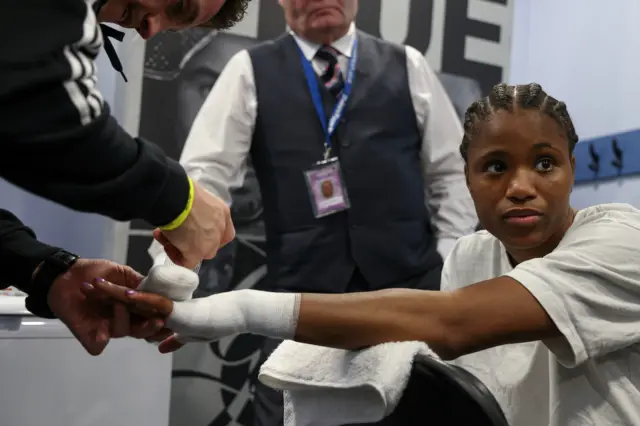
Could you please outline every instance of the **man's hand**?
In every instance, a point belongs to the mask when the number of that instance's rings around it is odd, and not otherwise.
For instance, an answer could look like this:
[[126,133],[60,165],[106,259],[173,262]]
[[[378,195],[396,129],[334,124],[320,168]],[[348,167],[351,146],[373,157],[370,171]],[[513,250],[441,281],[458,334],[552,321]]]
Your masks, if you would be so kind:
[[65,273],[59,276],[52,285],[48,297],[48,305],[53,312],[70,330],[90,355],[100,355],[111,338],[130,336],[138,338],[146,338],[154,335],[164,327],[164,321],[160,318],[145,318],[131,313],[123,304],[106,297],[95,297],[87,298],[83,290],[91,287],[91,282],[103,279],[120,285],[127,288],[137,288],[144,277],[129,267],[105,260],[78,259],[76,263]]
[[[153,293],[135,291],[133,292],[125,287],[119,286],[107,281],[97,281],[90,286],[83,289],[88,299],[101,299],[108,298],[112,300],[116,303],[122,304],[128,308],[150,318],[160,317],[166,321],[171,315],[173,311],[175,302],[162,295]],[[151,342],[161,342],[158,350],[162,353],[172,352],[183,346],[183,343],[177,341],[173,332],[167,328],[163,328],[153,335],[146,339]]]
[[231,219],[230,210],[223,200],[210,193],[199,184],[194,181],[194,199],[191,211],[184,223],[175,230],[167,231],[155,230],[153,234],[155,239],[162,244],[168,257],[173,263],[191,269],[198,265],[203,259],[212,259],[220,248],[235,239],[235,229]]
[[[242,333],[251,333],[274,338],[289,339],[295,335],[300,295],[291,293],[278,293],[253,290],[242,290],[220,293],[204,298],[179,301],[174,301],[160,294],[132,290],[106,281],[96,282],[92,288],[85,292],[91,297],[107,297],[124,304],[132,311],[151,318],[159,317],[165,320],[167,327],[147,340],[160,341],[159,350],[163,353],[175,351],[188,342],[207,342]],[[164,269],[168,272],[155,274],[156,283],[149,286],[149,290],[166,288],[174,281],[179,280],[181,275],[187,276],[189,271],[181,267],[161,265],[155,268]]]
[[[243,300],[247,295],[246,291],[225,292],[207,297],[182,301],[173,301],[160,294],[136,291],[105,281],[95,282],[91,289],[84,290],[89,297],[106,297],[126,305],[129,309],[149,318],[159,317],[165,320],[166,328],[155,335],[148,338],[149,341],[161,342],[158,348],[161,353],[173,352],[189,342],[203,342],[216,341],[220,339],[247,331],[247,318],[243,309]],[[281,313],[277,312],[273,314],[282,317]],[[255,309],[259,309],[263,306],[258,304]]]

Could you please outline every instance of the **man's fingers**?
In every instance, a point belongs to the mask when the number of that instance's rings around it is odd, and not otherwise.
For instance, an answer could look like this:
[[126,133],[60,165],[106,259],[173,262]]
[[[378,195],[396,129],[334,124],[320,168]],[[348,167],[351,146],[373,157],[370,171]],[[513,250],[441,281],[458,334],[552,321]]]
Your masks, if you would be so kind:
[[130,267],[125,265],[121,265],[113,264],[116,266],[107,270],[102,273],[101,277],[106,280],[117,285],[133,288],[137,288],[144,277],[144,276]]
[[111,337],[116,338],[128,336],[140,339],[145,339],[156,335],[164,328],[165,322],[162,318],[158,318],[161,314],[155,309],[151,309],[147,307],[137,307],[136,305],[124,303],[112,297],[110,293],[104,293],[95,287],[101,288],[101,284],[83,286],[82,291],[88,299],[92,299],[106,305],[112,309],[112,316]]
[[84,285],[80,287],[81,292],[83,293],[86,298],[91,300],[96,303],[100,303],[106,305],[110,305],[117,302],[114,299],[103,293],[96,290],[94,285],[89,283],[84,283]]
[[97,278],[90,284],[85,284],[82,290],[84,294],[96,300],[100,300],[104,302],[110,301],[111,303],[120,302],[130,305],[132,300],[128,297],[129,292],[134,292],[131,289],[113,284],[101,278]]
[[176,338],[175,333],[160,343],[158,350],[162,353],[169,353],[177,350],[184,346],[184,344],[179,342]]
[[194,253],[184,253],[180,251],[177,247],[170,243],[166,245],[165,244],[164,249],[167,256],[175,265],[182,266],[186,268],[191,269],[195,268],[202,260],[202,256]]
[[173,301],[157,294],[141,292],[131,289],[113,284],[105,280],[100,279],[96,279],[92,285],[95,291],[121,302],[125,303],[127,306],[135,308],[137,312],[146,316],[167,316],[173,311]]
[[155,229],[153,234],[155,239],[162,245],[167,256],[173,263],[177,265],[186,267],[191,268],[196,265],[191,266],[188,264],[192,263],[188,260],[188,256],[181,251],[178,247],[173,244],[161,230]]
[[149,339],[159,334],[164,326],[164,321],[158,318],[153,318],[149,319],[142,319],[139,321],[133,321],[131,328],[131,337],[142,339]]
[[163,247],[168,258],[175,264],[181,266],[185,266],[185,258],[182,253],[167,237],[160,229],[156,228],[153,232],[154,239],[158,241]]
[[167,245],[171,244],[169,240],[162,231],[158,228],[156,228],[153,232],[153,237],[164,247]]
[[130,335],[130,322],[131,320],[129,311],[125,305],[121,303],[115,303],[112,305],[113,313],[113,318],[111,324],[111,337],[116,338],[121,338]]
[[95,356],[100,355],[104,350],[109,342],[110,337],[109,332],[109,321],[102,321],[96,328],[85,333],[78,333],[72,329],[71,329],[76,338],[90,355]]
[[164,328],[159,331],[153,335],[146,338],[147,342],[161,342],[167,339],[173,335],[173,332],[168,329]]
[[222,247],[234,240],[235,238],[236,233],[234,225],[230,215],[226,217],[226,222],[224,234],[222,236],[220,247]]
[[130,312],[138,315],[144,318],[152,318],[162,316],[157,310],[146,305],[129,304],[127,307],[130,311]]
[[[175,265],[182,266],[189,268],[195,267],[189,264],[193,263],[188,256],[183,255],[183,253],[178,250],[175,246],[171,245],[165,245],[165,252],[167,256]],[[199,260],[195,263],[199,262]]]

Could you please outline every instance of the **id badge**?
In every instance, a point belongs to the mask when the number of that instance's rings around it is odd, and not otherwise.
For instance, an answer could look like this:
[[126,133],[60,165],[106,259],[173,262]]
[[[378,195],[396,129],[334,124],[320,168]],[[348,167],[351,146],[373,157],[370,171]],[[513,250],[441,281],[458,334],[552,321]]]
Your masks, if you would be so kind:
[[346,189],[342,177],[338,160],[337,158],[332,158],[318,163],[305,172],[305,176],[311,202],[315,217],[318,218],[330,215],[345,210],[349,208],[349,202]]

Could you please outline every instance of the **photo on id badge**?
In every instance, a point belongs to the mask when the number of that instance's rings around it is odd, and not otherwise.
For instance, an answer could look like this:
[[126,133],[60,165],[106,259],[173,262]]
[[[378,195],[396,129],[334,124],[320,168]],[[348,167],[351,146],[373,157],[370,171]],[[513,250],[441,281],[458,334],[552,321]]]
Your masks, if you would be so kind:
[[344,186],[337,159],[332,159],[325,162],[320,163],[309,170],[305,172],[305,176],[315,217],[317,218],[329,215],[349,208],[349,203],[346,190]]

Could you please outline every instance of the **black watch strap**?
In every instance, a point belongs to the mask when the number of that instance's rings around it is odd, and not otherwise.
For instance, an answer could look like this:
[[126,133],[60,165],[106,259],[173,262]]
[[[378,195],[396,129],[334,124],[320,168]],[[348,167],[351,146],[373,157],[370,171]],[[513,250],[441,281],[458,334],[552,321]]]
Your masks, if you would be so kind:
[[47,300],[50,288],[55,280],[62,274],[66,272],[75,264],[79,257],[77,255],[61,249],[42,262],[33,280],[32,290],[26,300],[26,308],[35,315],[46,318],[55,318],[55,314],[50,310]]

